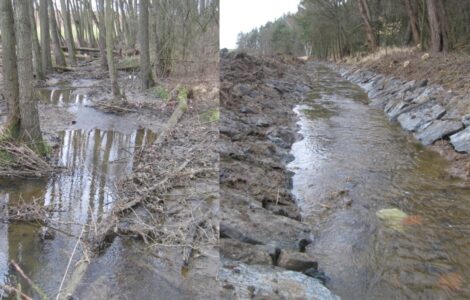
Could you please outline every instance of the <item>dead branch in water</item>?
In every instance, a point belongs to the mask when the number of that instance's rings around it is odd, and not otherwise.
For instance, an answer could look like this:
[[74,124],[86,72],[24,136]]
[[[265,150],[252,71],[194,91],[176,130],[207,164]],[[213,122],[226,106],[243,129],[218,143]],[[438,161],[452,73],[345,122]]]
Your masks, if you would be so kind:
[[11,177],[43,177],[51,174],[56,170],[53,166],[47,162],[34,151],[25,145],[23,145],[8,141],[2,141],[0,144],[0,176]]
[[7,213],[5,221],[14,222],[19,222],[36,223],[41,225],[45,225],[48,220],[48,215],[51,210],[51,208],[38,204],[35,199],[32,203],[28,203],[24,202],[14,205],[10,204],[7,208]]
[[47,300],[48,298],[44,291],[37,286],[26,274],[15,260],[11,260],[11,264],[20,275],[21,277],[25,279],[35,292],[39,295],[42,300]]
[[25,300],[32,300],[34,299],[25,294],[20,290],[11,286],[7,285],[1,285],[0,283],[0,289],[12,294],[13,293],[17,295],[18,296],[17,298]]

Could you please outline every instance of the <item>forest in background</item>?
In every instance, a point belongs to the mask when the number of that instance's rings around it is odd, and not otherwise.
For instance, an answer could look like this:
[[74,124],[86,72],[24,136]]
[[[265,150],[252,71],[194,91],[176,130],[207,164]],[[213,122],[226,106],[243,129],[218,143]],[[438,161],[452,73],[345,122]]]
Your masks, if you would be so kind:
[[2,64],[4,88],[3,93],[8,105],[8,118],[2,129],[2,134],[24,141],[40,152],[44,152],[34,90],[37,80],[44,80],[48,74],[55,72],[74,71],[74,67],[89,63],[88,59],[92,56],[99,58],[101,69],[109,72],[114,100],[123,99],[123,94],[118,85],[117,70],[138,70],[142,89],[148,89],[160,78],[175,76],[197,77],[211,72],[217,68],[218,52],[218,39],[213,38],[218,35],[218,0],[184,0],[180,1],[164,0],[43,0],[36,1],[0,0],[0,25],[2,45]]
[[399,0],[395,1],[373,0],[302,0],[297,13],[286,15],[273,22],[268,23],[247,33],[240,33],[238,37],[238,48],[252,53],[267,55],[281,53],[302,56],[314,56],[323,59],[327,58],[340,59],[344,57],[356,55],[374,51],[377,47],[406,46],[415,46],[423,50],[430,50],[435,52],[454,51],[470,53],[470,1],[464,0]]

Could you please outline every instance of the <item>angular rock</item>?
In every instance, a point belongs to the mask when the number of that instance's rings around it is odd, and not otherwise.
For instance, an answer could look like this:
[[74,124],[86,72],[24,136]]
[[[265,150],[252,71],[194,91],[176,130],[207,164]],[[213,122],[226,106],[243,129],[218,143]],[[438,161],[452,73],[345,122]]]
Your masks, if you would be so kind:
[[428,85],[428,80],[426,79],[422,80],[421,80],[417,82],[417,87],[424,87]]
[[269,118],[263,117],[259,117],[257,121],[256,122],[256,126],[261,127],[269,127],[273,122]]
[[221,192],[221,199],[231,199],[229,200],[224,200],[224,204],[220,209],[220,233],[221,237],[227,237],[251,244],[260,244],[269,245],[276,248],[298,250],[313,240],[313,235],[309,227],[305,224],[287,217],[276,215],[265,209],[254,205],[250,205],[249,201],[243,193],[237,194],[229,193],[226,189]]
[[311,256],[306,253],[299,252],[295,251],[285,250],[281,250],[281,252],[276,265],[285,269],[295,271],[304,272],[309,269],[314,268],[318,268],[318,263]]
[[275,247],[264,246],[262,245],[254,245],[245,243],[232,239],[221,238],[219,243],[220,255],[226,258],[233,260],[239,261],[243,263],[250,264],[273,265],[273,259],[277,256]]
[[419,106],[412,110],[408,112],[402,114],[398,117],[398,121],[403,129],[408,131],[413,132],[417,131],[420,127],[429,122],[437,119],[444,115],[446,111],[444,107],[438,104],[429,103],[429,104]]
[[227,261],[223,261],[223,265],[220,271],[219,276],[222,288],[221,299],[306,299],[329,300],[339,300],[340,298],[329,291],[320,281],[299,272],[287,271],[276,267],[255,265],[248,265],[236,262]]
[[462,122],[465,126],[466,127],[470,126],[470,114],[466,114],[468,115],[464,115],[461,120]]
[[459,121],[449,120],[436,120],[414,135],[423,145],[431,145],[436,141],[440,139],[444,138],[456,132],[457,132],[463,128],[463,124]]
[[450,140],[456,151],[470,153],[470,127],[467,127],[467,128],[455,134],[450,136]]

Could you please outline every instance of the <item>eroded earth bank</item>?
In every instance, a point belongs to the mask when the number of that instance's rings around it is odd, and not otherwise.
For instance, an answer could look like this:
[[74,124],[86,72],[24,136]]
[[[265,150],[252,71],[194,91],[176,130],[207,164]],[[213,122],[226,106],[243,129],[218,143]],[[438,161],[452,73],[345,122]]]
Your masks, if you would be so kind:
[[322,285],[325,275],[319,271],[316,259],[305,251],[307,246],[314,241],[314,236],[311,227],[301,221],[301,213],[291,192],[292,182],[292,173],[287,170],[287,164],[294,159],[290,153],[291,146],[298,138],[294,106],[304,98],[310,89],[308,85],[309,77],[305,71],[303,63],[295,60],[279,57],[268,59],[259,59],[243,54],[221,54],[221,116],[219,149],[220,153],[220,192],[221,196],[220,217],[220,244],[221,264],[220,277],[223,299],[335,299],[337,298]]

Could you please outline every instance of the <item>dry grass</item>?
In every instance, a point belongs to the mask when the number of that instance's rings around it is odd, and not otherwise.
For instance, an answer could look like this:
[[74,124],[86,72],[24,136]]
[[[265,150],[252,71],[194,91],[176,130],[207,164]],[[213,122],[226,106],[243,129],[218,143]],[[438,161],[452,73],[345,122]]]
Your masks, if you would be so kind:
[[[388,48],[388,50],[382,49],[376,52],[363,57],[348,58],[346,62],[362,68],[367,68],[379,73],[394,76],[406,80],[418,80],[427,79],[429,83],[441,85],[448,89],[463,95],[470,93],[470,56],[466,54],[454,53],[426,53],[414,48]],[[422,58],[425,54],[428,58]]]

